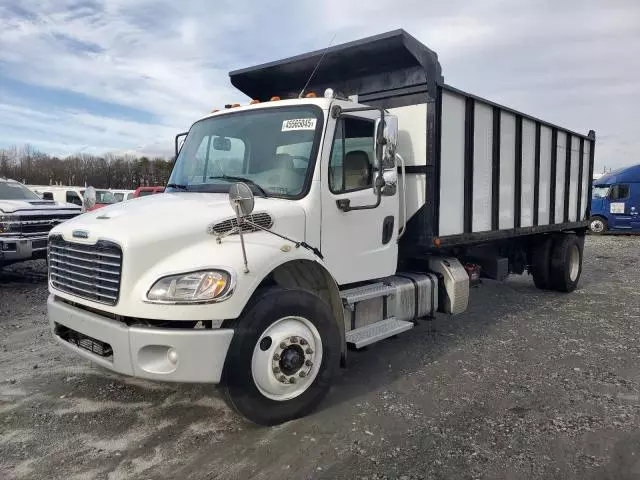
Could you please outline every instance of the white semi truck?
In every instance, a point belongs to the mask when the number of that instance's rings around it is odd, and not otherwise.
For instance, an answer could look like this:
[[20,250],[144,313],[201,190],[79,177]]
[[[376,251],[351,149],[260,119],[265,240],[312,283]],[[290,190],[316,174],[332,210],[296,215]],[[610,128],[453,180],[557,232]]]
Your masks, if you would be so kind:
[[503,280],[510,274],[531,273],[536,287],[565,292],[574,291],[581,275],[584,238],[589,213],[595,134],[582,135],[445,85],[437,55],[402,29],[319,51],[230,73],[231,83],[254,100],[248,106],[228,105],[194,122],[177,152],[177,159],[165,193],[88,212],[55,228],[50,234],[48,315],[55,339],[78,354],[115,372],[154,380],[219,384],[230,406],[252,422],[270,425],[308,414],[322,400],[352,346],[355,350],[408,330],[437,314],[458,314],[467,308],[470,284],[480,277]]

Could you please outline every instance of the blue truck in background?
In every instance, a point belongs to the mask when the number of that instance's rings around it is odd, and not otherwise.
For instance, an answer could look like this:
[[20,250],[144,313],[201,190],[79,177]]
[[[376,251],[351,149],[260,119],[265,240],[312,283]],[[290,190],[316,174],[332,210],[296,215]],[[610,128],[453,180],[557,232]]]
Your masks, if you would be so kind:
[[597,179],[593,183],[591,207],[590,228],[591,232],[598,234],[609,231],[613,233],[618,232],[640,232],[640,165],[636,165],[611,172]]

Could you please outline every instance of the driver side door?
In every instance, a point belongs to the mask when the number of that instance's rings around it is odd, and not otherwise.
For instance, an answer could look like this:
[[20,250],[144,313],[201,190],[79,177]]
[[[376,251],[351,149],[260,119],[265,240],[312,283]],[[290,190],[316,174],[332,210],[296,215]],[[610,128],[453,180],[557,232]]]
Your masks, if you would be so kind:
[[376,121],[379,117],[378,111],[359,112],[357,116],[345,114],[333,123],[334,129],[323,149],[322,164],[322,212],[321,249],[325,259],[325,263],[340,285],[379,278],[394,274],[397,267],[398,248],[397,244],[398,200],[397,192],[389,196],[382,195],[379,206],[370,209],[343,211],[338,204],[348,200],[351,207],[376,205],[377,197],[373,185],[376,174],[375,139]]

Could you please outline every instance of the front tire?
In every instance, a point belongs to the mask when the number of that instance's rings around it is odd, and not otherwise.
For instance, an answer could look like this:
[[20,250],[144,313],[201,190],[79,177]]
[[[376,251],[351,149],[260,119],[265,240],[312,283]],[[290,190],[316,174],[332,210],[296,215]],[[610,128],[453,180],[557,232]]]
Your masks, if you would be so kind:
[[579,238],[574,234],[563,234],[557,236],[554,242],[551,257],[551,283],[554,290],[562,292],[571,292],[575,290],[579,281],[582,271],[583,250],[584,244],[584,237]]
[[590,217],[589,224],[589,228],[591,232],[597,235],[605,233],[608,229],[607,221],[603,218],[598,216]]
[[307,291],[270,287],[256,293],[253,299],[241,316],[229,326],[236,330],[227,355],[221,386],[224,398],[230,407],[250,421],[262,425],[274,425],[307,415],[318,405],[327,393],[339,368],[341,351],[339,330],[327,303],[317,296]]

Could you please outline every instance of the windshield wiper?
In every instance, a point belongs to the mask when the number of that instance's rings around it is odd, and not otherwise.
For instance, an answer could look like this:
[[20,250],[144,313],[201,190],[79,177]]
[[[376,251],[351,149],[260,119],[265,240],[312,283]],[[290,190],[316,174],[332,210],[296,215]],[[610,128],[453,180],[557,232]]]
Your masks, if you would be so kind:
[[265,199],[268,196],[265,190],[258,184],[252,180],[247,178],[238,176],[221,175],[219,176],[212,176],[207,178],[212,179],[220,179],[230,181],[245,182],[252,186],[256,187],[263,197],[264,195]]
[[167,188],[174,188],[186,191],[188,190],[188,186],[187,185],[177,184],[172,183],[167,185]]

